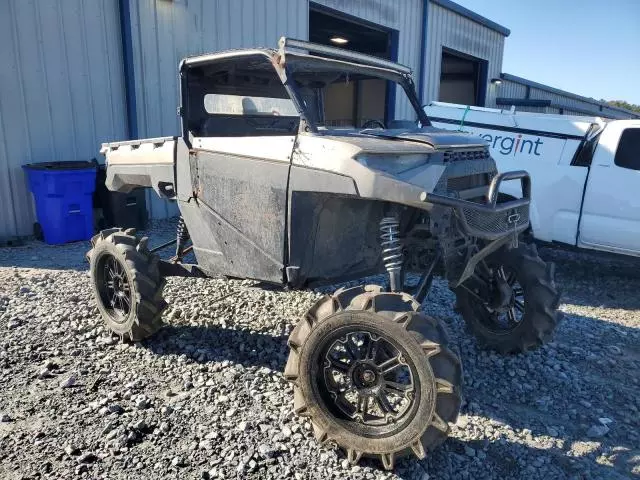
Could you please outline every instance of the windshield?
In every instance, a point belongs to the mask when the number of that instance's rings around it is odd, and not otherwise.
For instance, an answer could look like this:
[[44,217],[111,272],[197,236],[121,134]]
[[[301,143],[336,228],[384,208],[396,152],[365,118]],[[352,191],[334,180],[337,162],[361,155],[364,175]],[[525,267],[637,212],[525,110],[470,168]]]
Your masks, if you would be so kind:
[[418,114],[402,84],[356,68],[325,66],[319,62],[312,68],[290,72],[296,91],[305,110],[308,120],[322,130],[380,128],[416,128],[418,124]]

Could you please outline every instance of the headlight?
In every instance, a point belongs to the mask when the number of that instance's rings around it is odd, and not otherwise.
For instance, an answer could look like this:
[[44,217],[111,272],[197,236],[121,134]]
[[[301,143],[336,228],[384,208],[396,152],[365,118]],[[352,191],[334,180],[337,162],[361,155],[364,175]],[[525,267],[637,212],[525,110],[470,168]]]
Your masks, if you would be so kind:
[[399,174],[428,163],[429,159],[429,154],[406,154],[402,155],[386,154],[364,154],[356,157],[356,160],[363,165],[372,169],[386,172],[392,174]]

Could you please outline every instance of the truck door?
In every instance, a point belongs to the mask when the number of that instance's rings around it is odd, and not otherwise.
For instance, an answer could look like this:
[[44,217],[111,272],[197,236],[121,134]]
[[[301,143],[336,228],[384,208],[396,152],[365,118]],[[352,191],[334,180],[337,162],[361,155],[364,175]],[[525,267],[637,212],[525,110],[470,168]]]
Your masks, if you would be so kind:
[[585,192],[578,238],[578,246],[626,254],[640,255],[640,121],[615,121],[608,124],[601,134],[592,162]]

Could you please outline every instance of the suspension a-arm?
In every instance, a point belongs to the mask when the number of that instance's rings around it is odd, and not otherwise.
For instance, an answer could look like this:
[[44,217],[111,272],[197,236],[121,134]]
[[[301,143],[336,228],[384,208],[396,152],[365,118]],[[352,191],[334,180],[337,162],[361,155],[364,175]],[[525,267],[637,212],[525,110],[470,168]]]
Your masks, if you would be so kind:
[[475,270],[476,266],[485,258],[496,251],[505,244],[512,241],[512,237],[503,237],[489,243],[471,256],[468,260],[465,267],[457,281],[451,283],[457,287],[459,286],[471,276]]
[[438,250],[431,263],[421,276],[413,296],[420,303],[422,303],[428,294],[432,285],[434,273],[435,268],[440,261],[442,257],[441,252]]

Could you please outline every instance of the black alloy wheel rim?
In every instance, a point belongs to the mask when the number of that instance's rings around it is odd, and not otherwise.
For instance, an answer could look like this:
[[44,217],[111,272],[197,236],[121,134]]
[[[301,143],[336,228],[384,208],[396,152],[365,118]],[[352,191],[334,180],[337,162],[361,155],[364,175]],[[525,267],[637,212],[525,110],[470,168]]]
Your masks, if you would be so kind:
[[339,329],[327,338],[319,350],[316,386],[327,409],[348,428],[362,435],[369,436],[391,435],[403,429],[413,416],[418,404],[420,386],[416,367],[403,349],[392,339],[377,332],[368,331],[361,328],[347,328]]
[[[524,316],[526,305],[524,288],[519,283],[515,272],[503,266],[492,268],[482,261],[481,266],[474,274],[474,280],[479,281],[483,284],[482,290],[488,293],[489,300],[473,301],[473,307],[484,327],[497,334],[509,333],[520,325]],[[467,286],[467,290],[475,297],[478,291],[471,291]]]
[[132,294],[131,281],[127,272],[121,261],[111,254],[105,254],[99,260],[96,271],[98,276],[97,282],[98,286],[100,300],[102,305],[113,321],[120,323],[125,323],[132,307]]

